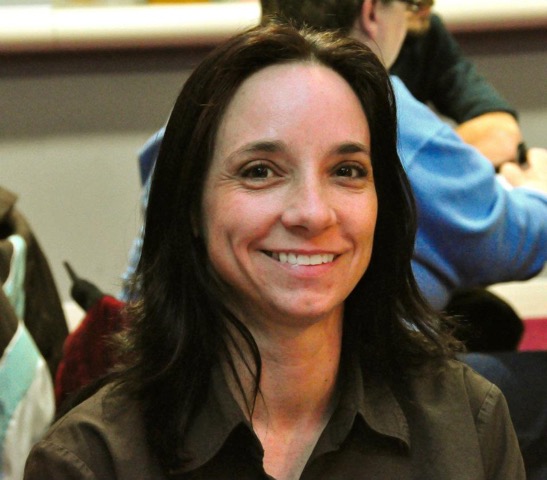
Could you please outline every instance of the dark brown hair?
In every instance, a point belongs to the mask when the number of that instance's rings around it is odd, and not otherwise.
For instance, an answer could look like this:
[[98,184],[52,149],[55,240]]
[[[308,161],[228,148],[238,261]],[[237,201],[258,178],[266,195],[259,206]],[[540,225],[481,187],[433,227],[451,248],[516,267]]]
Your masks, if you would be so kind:
[[[261,4],[263,23],[267,22],[271,18],[276,18],[291,22],[296,26],[301,27],[305,26],[322,31],[337,31],[342,34],[348,35],[353,27],[356,20],[359,16],[364,0],[260,0]],[[390,3],[394,0],[380,0],[384,4]]]
[[379,209],[371,261],[366,273],[346,301],[344,323],[343,353],[359,357],[367,374],[388,379],[397,377],[425,358],[443,357],[448,350],[443,336],[437,329],[437,319],[420,297],[411,269],[416,223],[411,189],[396,150],[396,116],[394,96],[388,75],[378,58],[362,44],[335,34],[300,30],[290,25],[270,23],[235,36],[208,55],[186,82],[172,111],[154,170],[146,218],[143,248],[136,278],[137,298],[141,299],[133,308],[133,323],[127,338],[127,364],[119,377],[120,383],[138,396],[143,404],[144,419],[150,446],[166,470],[177,468],[184,460],[178,452],[186,431],[205,397],[213,366],[221,356],[231,361],[228,347],[234,331],[245,340],[254,356],[257,388],[260,376],[260,355],[251,334],[223,303],[221,288],[211,271],[203,241],[195,232],[195,226],[200,224],[202,192],[214,149],[218,126],[229,103],[242,83],[256,72],[269,66],[291,62],[315,62],[332,69],[347,81],[360,100],[370,128],[372,161]]

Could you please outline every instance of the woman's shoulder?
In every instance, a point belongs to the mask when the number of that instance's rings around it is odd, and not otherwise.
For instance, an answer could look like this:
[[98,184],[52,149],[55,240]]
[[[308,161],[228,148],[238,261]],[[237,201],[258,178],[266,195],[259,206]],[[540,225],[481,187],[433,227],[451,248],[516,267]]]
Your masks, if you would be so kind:
[[489,395],[499,396],[502,395],[498,387],[490,381],[475,371],[472,367],[457,359],[453,359],[446,362],[446,366],[442,373],[444,375],[445,381],[460,384],[466,391],[471,401],[471,404],[477,406],[484,401],[485,397]]
[[474,423],[475,432],[485,470],[488,474],[488,478],[499,478],[524,479],[525,475],[522,457],[506,399],[499,387],[478,373],[470,366],[462,362],[455,360],[450,362],[445,370],[445,383],[454,385],[453,389],[448,394],[454,393],[453,408],[460,412],[458,417],[462,420],[465,409],[469,411]]
[[409,388],[409,393],[414,400],[426,403],[435,403],[451,410],[456,409],[464,409],[475,417],[482,415],[490,408],[494,408],[496,404],[505,402],[503,395],[499,388],[474,370],[468,365],[456,359],[449,359],[441,363],[429,364],[424,366],[417,372],[408,377],[407,387]]
[[402,411],[410,440],[410,448],[423,462],[422,478],[487,478],[491,480],[524,479],[523,463],[505,399],[499,388],[467,365],[455,359],[428,360],[421,364],[411,367],[398,378],[391,381],[391,390],[394,394]]
[[[29,456],[25,472],[25,479],[52,478],[99,478],[104,480],[127,478],[161,478],[157,465],[151,461],[146,440],[142,416],[138,402],[120,389],[107,385],[68,412],[53,425],[41,441],[35,445]],[[138,468],[134,461],[139,458]]]
[[135,427],[141,425],[140,412],[138,402],[122,389],[111,384],[107,384],[67,412],[55,422],[45,438],[58,437],[62,434],[75,428],[81,428],[85,431],[90,430],[97,432],[107,431],[109,432],[121,430],[125,426],[131,424]]
[[480,461],[487,472],[499,471],[499,476],[493,474],[487,478],[523,478],[522,460],[505,397],[497,386],[476,372],[469,366],[457,360],[447,360],[440,367],[426,368],[419,374],[413,375],[407,383],[406,397],[402,401],[412,432],[419,437],[422,431],[428,432],[429,437],[435,439],[438,444],[449,445],[457,451],[465,453],[470,458],[480,452]]

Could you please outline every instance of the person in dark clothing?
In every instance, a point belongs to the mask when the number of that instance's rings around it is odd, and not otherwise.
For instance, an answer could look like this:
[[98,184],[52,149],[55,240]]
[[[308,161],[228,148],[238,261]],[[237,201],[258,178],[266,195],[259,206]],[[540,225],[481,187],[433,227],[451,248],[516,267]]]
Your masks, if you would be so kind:
[[63,344],[68,332],[67,324],[59,294],[47,259],[35,234],[26,218],[17,207],[17,195],[0,186],[0,278],[4,284],[7,275],[12,275],[15,264],[13,260],[13,244],[9,241],[16,236],[23,246],[24,250],[19,267],[22,271],[21,277],[25,280],[15,287],[12,293],[18,297],[16,312],[20,320],[24,320],[25,324],[32,336],[48,366],[53,379],[62,355]]
[[516,351],[524,331],[524,322],[513,308],[501,298],[486,289],[478,288],[460,289],[453,294],[450,301],[445,309],[446,313],[459,319],[459,325],[454,334],[463,341],[469,352],[503,352]]
[[432,106],[441,114],[451,119],[457,124],[455,128],[463,139],[480,150],[496,167],[507,161],[523,161],[517,157],[526,154],[518,148],[522,141],[522,135],[517,119],[517,112],[501,95],[485,77],[479,73],[476,67],[466,56],[439,16],[429,12],[430,6],[418,12],[409,12],[409,25],[415,27],[410,29],[397,59],[389,71],[394,75],[398,76],[417,99]]
[[[424,2],[424,7],[409,13],[409,30],[400,52],[390,72],[400,78],[415,97],[422,102],[431,105],[439,113],[453,120],[456,124],[455,129],[466,142],[476,147],[497,167],[508,161],[522,162],[526,160],[526,153],[517,119],[517,111],[510,105],[467,57],[446,27],[440,16],[430,11],[433,4],[433,0]],[[452,314],[465,317],[471,317],[476,321],[465,323],[474,329],[474,333],[461,331],[466,336],[468,348],[475,351],[503,350],[503,346],[507,350],[513,350],[518,343],[523,328],[521,320],[502,307],[503,301],[485,290],[473,289],[472,295],[468,289],[454,292],[449,309]],[[491,327],[487,327],[487,319],[491,319]],[[505,335],[506,341],[502,341],[501,335]],[[507,314],[500,316],[501,311]]]

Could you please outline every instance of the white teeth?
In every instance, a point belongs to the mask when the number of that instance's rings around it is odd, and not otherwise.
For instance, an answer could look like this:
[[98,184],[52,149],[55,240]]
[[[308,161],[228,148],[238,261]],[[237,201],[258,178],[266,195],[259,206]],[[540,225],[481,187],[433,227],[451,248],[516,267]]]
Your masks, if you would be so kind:
[[275,259],[282,263],[288,263],[291,265],[318,265],[332,262],[334,259],[334,254],[329,254],[327,253],[323,254],[305,255],[297,254],[289,252],[281,252],[279,253],[272,253],[271,257]]
[[314,255],[310,256],[310,265],[318,265],[322,263],[323,263],[323,256],[320,254],[316,255]]

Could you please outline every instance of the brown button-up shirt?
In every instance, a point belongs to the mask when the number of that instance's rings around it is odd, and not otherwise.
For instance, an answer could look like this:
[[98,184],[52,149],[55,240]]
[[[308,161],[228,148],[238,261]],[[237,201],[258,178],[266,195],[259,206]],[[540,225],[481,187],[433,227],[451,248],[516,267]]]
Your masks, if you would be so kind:
[[[301,475],[301,480],[354,480],[365,479],[384,480],[520,480],[525,478],[523,464],[504,398],[498,388],[472,371],[469,367],[453,361],[441,373],[412,377],[394,388],[365,382],[358,366],[352,370],[343,384],[339,404],[317,443]],[[50,432],[32,451],[27,463],[25,479],[84,479],[109,480],[162,479],[253,480],[270,478],[263,469],[263,451],[260,443],[229,390],[219,370],[214,372],[211,393],[183,442],[184,451],[191,454],[191,459],[180,471],[168,474],[162,472],[147,446],[139,405],[120,393],[114,393],[107,387],[77,407],[53,426]]]

